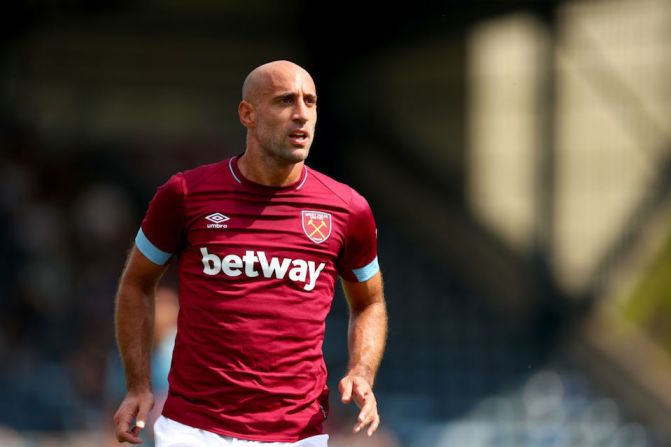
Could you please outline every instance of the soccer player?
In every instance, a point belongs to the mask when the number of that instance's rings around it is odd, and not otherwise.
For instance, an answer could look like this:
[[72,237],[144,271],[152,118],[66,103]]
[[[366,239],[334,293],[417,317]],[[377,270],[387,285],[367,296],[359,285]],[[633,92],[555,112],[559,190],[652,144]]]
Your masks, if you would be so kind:
[[155,287],[171,259],[177,259],[180,309],[167,398],[161,415],[154,427],[158,447],[256,445],[326,447],[328,436],[321,431],[328,412],[327,376],[322,351],[326,317],[333,298],[336,276],[340,276],[350,309],[348,372],[338,385],[343,403],[354,402],[360,409],[353,431],[372,435],[381,423],[372,385],[383,353],[387,330],[387,317],[377,256],[376,229],[372,213],[365,199],[351,188],[305,166],[314,135],[317,116],[317,91],[309,72],[289,61],[276,61],[255,68],[245,80],[238,110],[240,121],[247,130],[245,151],[240,155],[174,175],[158,189],[147,210],[122,274],[116,299],[116,333],[126,375],[127,394],[114,417],[117,440],[140,444],[139,435],[153,402],[150,379],[150,361]]

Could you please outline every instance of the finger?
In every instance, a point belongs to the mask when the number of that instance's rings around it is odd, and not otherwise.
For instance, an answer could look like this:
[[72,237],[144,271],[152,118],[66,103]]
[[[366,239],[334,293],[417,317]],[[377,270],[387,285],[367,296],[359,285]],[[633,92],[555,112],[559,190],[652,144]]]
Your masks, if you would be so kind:
[[369,390],[362,387],[357,387],[355,391],[356,395],[363,400],[364,399],[365,399],[368,394]]
[[363,380],[355,380],[354,383],[353,390],[361,396],[363,397],[371,391],[371,388],[367,382]]
[[380,422],[380,416],[376,414],[367,432],[367,435],[370,436],[376,431],[379,426]]
[[142,442],[138,435],[135,427],[131,429],[129,423],[124,423],[117,426],[116,436],[119,443],[128,442],[132,444],[138,444]]
[[348,403],[351,402],[352,390],[353,385],[351,380],[346,378],[340,381],[339,390],[342,395],[341,401],[344,403]]
[[374,400],[374,396],[370,387],[367,383],[363,382],[354,382],[352,389],[352,394],[355,401],[360,408],[363,408],[367,401]]
[[141,444],[142,442],[141,438],[135,433],[132,432],[134,431],[128,431],[124,433],[122,433],[117,435],[117,438],[118,442],[122,443],[123,442],[127,442],[133,444]]
[[126,421],[121,421],[116,423],[115,427],[115,431],[117,438],[118,438],[129,431],[130,429],[130,424]]
[[371,392],[370,387],[366,385],[355,383],[352,389],[352,393],[354,397],[355,401],[359,407],[362,407],[365,403],[367,399]]
[[133,442],[136,443],[142,443],[142,440],[140,436],[140,432],[142,428],[136,425],[136,426],[131,429],[130,434],[139,442]]
[[[361,421],[360,421],[355,425],[354,430],[355,433],[360,431],[364,429],[368,426],[373,424],[377,420],[379,420],[379,416],[378,416],[376,411],[375,411],[365,416]],[[369,436],[373,433],[369,431]],[[377,429],[377,426],[374,427]]]
[[369,399],[363,406],[361,410],[357,419],[358,421],[354,428],[354,431],[357,432],[367,426],[373,419],[375,415],[377,415],[376,403],[374,399]]
[[368,416],[365,416],[355,424],[353,431],[357,433],[366,427],[371,421],[370,415],[366,415]]
[[133,415],[127,410],[126,406],[122,405],[122,406],[117,412],[114,417],[115,426],[115,430],[116,436],[119,442],[123,442],[130,430],[131,422]]
[[140,402],[138,413],[137,412],[135,426],[138,430],[136,431],[138,432],[145,427],[145,425],[149,411],[153,408],[153,401],[150,399],[145,399]]

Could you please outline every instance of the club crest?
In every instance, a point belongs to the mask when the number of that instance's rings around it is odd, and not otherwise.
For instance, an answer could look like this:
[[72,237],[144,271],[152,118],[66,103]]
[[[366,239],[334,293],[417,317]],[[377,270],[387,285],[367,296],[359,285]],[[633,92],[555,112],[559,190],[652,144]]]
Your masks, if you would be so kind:
[[332,226],[332,219],[329,213],[318,211],[302,210],[302,225],[304,232],[309,239],[318,244],[319,244],[325,241],[330,237]]

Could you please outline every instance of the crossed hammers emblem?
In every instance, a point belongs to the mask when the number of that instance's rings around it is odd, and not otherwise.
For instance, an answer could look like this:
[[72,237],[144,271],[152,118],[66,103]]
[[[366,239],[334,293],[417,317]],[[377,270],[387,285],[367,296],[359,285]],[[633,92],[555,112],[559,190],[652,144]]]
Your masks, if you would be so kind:
[[308,235],[311,239],[317,232],[322,239],[325,239],[326,236],[322,233],[321,229],[326,226],[326,222],[323,220],[321,220],[319,225],[317,226],[312,219],[309,219],[308,224],[309,225],[313,228],[312,232]]

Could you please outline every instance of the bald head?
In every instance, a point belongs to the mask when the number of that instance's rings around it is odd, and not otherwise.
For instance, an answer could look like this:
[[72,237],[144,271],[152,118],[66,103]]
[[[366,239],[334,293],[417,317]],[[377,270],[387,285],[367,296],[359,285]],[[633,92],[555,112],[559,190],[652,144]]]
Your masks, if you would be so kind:
[[[243,85],[243,98],[238,107],[238,114],[242,125],[247,128],[246,149],[244,157],[240,159],[243,167],[250,160],[248,167],[266,166],[274,174],[281,174],[279,179],[266,184],[284,184],[283,182],[300,174],[302,163],[306,158],[313,140],[317,118],[317,98],[315,85],[313,79],[305,69],[291,62],[282,60],[268,63],[254,69],[247,77]],[[288,178],[286,169],[290,170],[291,174]]]
[[256,105],[259,98],[266,92],[273,89],[277,83],[287,79],[293,79],[297,77],[302,77],[314,87],[314,82],[308,72],[298,65],[292,62],[284,60],[278,60],[261,65],[250,72],[243,83],[242,94],[242,99]]

